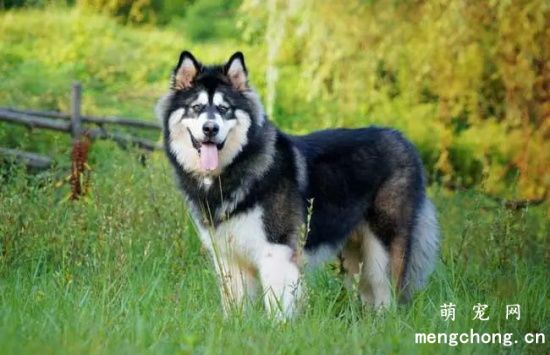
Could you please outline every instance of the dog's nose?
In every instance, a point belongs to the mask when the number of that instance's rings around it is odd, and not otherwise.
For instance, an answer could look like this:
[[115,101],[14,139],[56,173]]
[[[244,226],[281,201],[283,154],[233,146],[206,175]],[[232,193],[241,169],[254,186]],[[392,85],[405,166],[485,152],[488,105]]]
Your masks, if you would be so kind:
[[216,123],[212,122],[206,122],[203,126],[203,130],[204,134],[208,137],[214,137],[219,131],[219,127]]

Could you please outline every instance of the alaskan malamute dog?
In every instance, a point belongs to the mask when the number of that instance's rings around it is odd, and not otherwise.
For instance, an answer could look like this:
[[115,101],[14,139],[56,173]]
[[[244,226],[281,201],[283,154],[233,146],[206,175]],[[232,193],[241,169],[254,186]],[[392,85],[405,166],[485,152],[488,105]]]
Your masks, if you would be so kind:
[[[210,251],[219,280],[223,309],[227,312],[258,294],[262,295],[267,311],[278,318],[286,318],[295,313],[302,291],[300,267],[303,258],[309,266],[339,254],[347,275],[346,284],[352,284],[358,274],[358,289],[363,302],[376,308],[389,306],[392,294],[391,283],[395,285],[399,299],[407,300],[414,290],[422,286],[433,268],[438,248],[438,227],[434,208],[426,196],[422,165],[414,146],[395,130],[376,127],[319,131],[305,136],[290,136],[279,131],[267,118],[257,95],[249,85],[243,53],[237,52],[223,65],[202,65],[191,53],[183,51],[173,72],[170,92],[159,101],[157,113],[163,123],[165,149],[204,246]],[[313,204],[306,242],[301,244],[308,207]]]

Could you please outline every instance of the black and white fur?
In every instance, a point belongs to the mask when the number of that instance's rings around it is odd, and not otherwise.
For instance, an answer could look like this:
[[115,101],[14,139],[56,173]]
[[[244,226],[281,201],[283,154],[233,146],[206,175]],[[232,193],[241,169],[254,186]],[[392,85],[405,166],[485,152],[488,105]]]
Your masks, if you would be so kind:
[[[360,274],[359,290],[363,301],[376,307],[386,307],[390,302],[392,276],[402,298],[407,300],[414,290],[422,286],[433,267],[438,246],[438,229],[434,208],[426,196],[421,162],[413,146],[396,131],[377,127],[354,130],[332,130],[316,132],[305,136],[289,136],[279,131],[267,118],[256,93],[248,84],[248,75],[242,53],[236,52],[225,65],[204,66],[191,53],[183,51],[173,72],[170,92],[159,101],[156,112],[163,124],[165,150],[198,230],[203,244],[210,252],[218,275],[223,307],[226,313],[256,295],[262,294],[267,311],[280,319],[294,315],[303,288],[300,283],[300,240],[309,200],[313,202],[310,230],[304,249],[307,263],[313,265],[339,253],[350,284],[354,274]],[[201,149],[211,148],[216,144],[219,163],[205,170],[201,162]]]

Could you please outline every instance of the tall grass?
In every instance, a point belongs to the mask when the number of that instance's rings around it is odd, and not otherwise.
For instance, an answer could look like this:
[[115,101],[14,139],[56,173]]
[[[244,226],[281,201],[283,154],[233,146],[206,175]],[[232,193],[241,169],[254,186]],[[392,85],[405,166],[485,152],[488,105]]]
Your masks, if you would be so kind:
[[[549,224],[543,207],[512,212],[475,193],[448,194],[434,186],[430,191],[439,210],[444,238],[440,262],[427,289],[416,296],[410,306],[393,308],[385,314],[377,314],[362,308],[356,296],[343,290],[336,265],[329,265],[307,276],[308,299],[299,317],[289,324],[274,324],[265,317],[260,302],[232,318],[223,320],[214,272],[209,258],[201,248],[179,194],[173,184],[170,169],[161,153],[152,154],[142,166],[138,152],[124,152],[102,141],[93,145],[91,159],[93,168],[91,194],[87,199],[73,203],[64,200],[69,187],[58,183],[61,173],[55,171],[32,177],[16,170],[4,172],[1,184],[0,234],[2,250],[0,261],[0,348],[6,353],[186,353],[190,352],[223,353],[437,353],[448,350],[446,345],[416,345],[414,339],[415,332],[511,332],[519,343],[507,348],[500,345],[461,345],[456,348],[460,353],[541,352],[548,345],[526,345],[521,339],[525,332],[549,332],[548,236]],[[450,302],[457,304],[456,322],[446,322],[440,316],[440,305]],[[489,305],[489,322],[473,320],[472,306],[479,302]],[[521,304],[521,320],[505,320],[505,305]]]

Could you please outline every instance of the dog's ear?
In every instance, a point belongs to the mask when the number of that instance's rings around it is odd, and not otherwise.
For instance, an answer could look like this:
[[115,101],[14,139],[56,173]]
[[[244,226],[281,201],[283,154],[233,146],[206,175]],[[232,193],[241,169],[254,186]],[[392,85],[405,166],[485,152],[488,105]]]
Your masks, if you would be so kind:
[[247,79],[247,71],[244,60],[244,55],[240,52],[235,52],[230,58],[224,67],[225,74],[235,89],[241,91],[246,90],[248,86]]
[[173,73],[172,87],[176,90],[184,90],[189,88],[193,86],[194,81],[196,77],[200,71],[202,66],[189,51],[183,51],[180,55],[178,63]]

